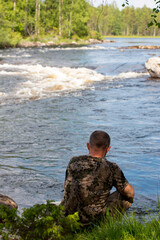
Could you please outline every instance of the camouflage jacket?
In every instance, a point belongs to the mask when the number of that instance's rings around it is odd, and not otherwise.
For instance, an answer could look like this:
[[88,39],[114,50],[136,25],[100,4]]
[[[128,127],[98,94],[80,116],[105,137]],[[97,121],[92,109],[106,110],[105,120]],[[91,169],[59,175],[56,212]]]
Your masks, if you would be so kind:
[[93,218],[96,218],[102,214],[104,214],[106,210],[106,202],[111,190],[113,186],[121,193],[128,183],[122,171],[117,164],[108,161],[104,158],[96,158],[85,155],[86,156],[73,157],[70,161],[67,168],[66,173],[64,188],[64,197],[61,204],[65,206],[67,216],[68,215],[78,211],[82,222],[88,222],[93,220]]

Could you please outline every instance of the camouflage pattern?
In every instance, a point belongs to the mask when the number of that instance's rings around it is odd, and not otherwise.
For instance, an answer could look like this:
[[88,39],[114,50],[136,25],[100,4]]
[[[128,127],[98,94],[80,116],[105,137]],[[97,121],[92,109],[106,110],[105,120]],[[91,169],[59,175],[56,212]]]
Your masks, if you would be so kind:
[[123,190],[128,184],[128,182],[124,176],[122,171],[117,164],[108,161],[104,158],[96,158],[85,155],[86,156],[73,157],[70,161],[67,168],[66,173],[64,188],[64,197],[61,204],[65,206],[66,211],[66,215],[71,214],[78,211],[80,216],[81,222],[85,224],[86,223],[91,222],[98,218],[102,216],[106,213],[106,209],[110,202],[114,203],[112,195],[110,195],[110,191],[113,186],[118,190],[118,194],[116,194],[116,198],[120,200],[120,194]]

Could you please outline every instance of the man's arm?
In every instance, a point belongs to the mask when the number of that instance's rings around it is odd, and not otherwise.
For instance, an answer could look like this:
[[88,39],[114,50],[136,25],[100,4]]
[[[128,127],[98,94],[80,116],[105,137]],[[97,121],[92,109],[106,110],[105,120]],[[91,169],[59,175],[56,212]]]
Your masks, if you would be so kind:
[[120,194],[121,193],[124,196],[132,201],[133,201],[134,193],[135,195],[134,189],[131,184],[129,184],[123,173],[123,172],[119,167],[118,165],[114,163],[113,165],[114,169],[114,182],[113,186],[116,187],[116,188]]
[[135,192],[133,187],[131,186],[133,185],[128,184],[121,193],[123,194],[121,195],[127,196],[125,197],[133,199],[134,197]]

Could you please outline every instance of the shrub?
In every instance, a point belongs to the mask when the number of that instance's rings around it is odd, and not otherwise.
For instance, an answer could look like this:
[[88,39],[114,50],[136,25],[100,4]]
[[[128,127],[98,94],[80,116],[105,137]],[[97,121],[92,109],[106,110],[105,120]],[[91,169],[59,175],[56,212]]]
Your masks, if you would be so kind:
[[79,35],[74,34],[72,37],[72,40],[77,41],[79,41],[81,39],[77,36]]
[[13,209],[9,209],[5,206],[0,206],[0,214],[2,221],[0,225],[0,234],[4,240],[11,239],[11,236],[14,236],[14,239],[18,239],[29,240],[60,240],[67,239],[66,237],[73,233],[74,233],[80,229],[80,226],[78,212],[72,215],[64,216],[64,206],[57,206],[50,201],[45,204],[37,204],[30,208],[24,210],[20,217],[18,210]]
[[95,39],[102,40],[102,38],[100,34],[101,33],[99,33],[96,31],[90,31],[89,36],[91,37],[89,38]]
[[4,27],[0,28],[0,47],[3,48],[9,47],[13,47],[17,46],[17,45],[20,41],[22,38],[21,34],[17,32],[13,32],[10,28],[2,28]]

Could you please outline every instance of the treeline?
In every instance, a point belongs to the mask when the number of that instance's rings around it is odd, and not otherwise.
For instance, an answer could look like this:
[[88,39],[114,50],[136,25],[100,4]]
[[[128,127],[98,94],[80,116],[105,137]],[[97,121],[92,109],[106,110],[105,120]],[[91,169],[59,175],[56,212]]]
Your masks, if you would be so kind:
[[[120,11],[114,3],[108,6],[103,4],[96,8],[92,5],[92,1],[78,0],[0,0],[0,44],[9,42],[13,45],[22,38],[30,36],[46,35],[47,34],[51,36],[56,36],[75,39],[88,37],[97,38],[101,35],[146,35],[155,36],[160,35],[160,29],[155,26],[147,27],[147,25],[151,20],[152,9],[145,7],[136,9],[133,7],[127,7]],[[160,18],[159,14],[157,18]]]
[[[148,35],[149,36],[159,36],[160,34],[160,30],[157,25],[153,25],[150,27],[147,25],[153,21],[152,17],[153,13],[152,15],[153,10],[144,6],[143,8],[139,8],[129,7],[129,6],[124,8],[120,11],[117,7],[115,3],[112,3],[114,4],[102,6],[104,5],[102,5],[97,8],[93,8],[92,15],[90,18],[89,23],[90,28],[93,29],[97,30],[100,34],[105,35],[124,35],[128,36],[133,35],[144,36]],[[158,13],[156,18],[157,22],[160,22],[160,13]],[[95,18],[96,15],[96,20]]]
[[89,32],[88,24],[89,20],[89,4],[84,0],[0,0],[0,42],[1,46],[7,42],[11,43],[13,45],[22,37],[24,38],[29,36],[33,36],[44,35],[48,34],[52,36],[58,36],[66,38],[72,38],[74,35],[80,38],[88,36]]

